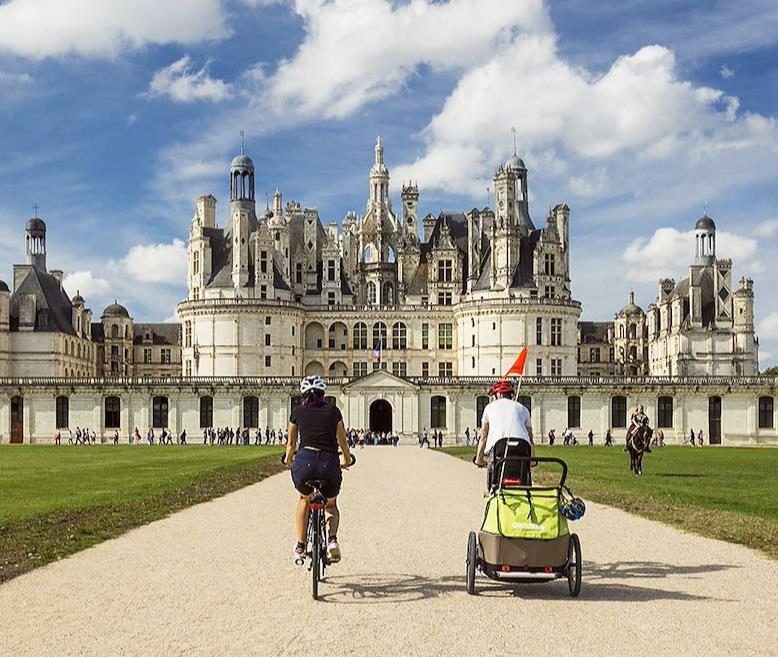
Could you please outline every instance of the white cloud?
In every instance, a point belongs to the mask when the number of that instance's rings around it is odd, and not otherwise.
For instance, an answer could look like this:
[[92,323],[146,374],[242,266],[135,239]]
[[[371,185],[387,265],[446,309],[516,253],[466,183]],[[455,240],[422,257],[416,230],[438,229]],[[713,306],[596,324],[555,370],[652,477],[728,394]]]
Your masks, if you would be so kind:
[[758,325],[757,335],[762,339],[778,340],[778,312],[773,312],[765,317]]
[[179,239],[174,239],[172,243],[163,243],[133,246],[114,270],[123,270],[139,282],[154,283],[162,283],[180,286],[182,281],[186,281],[187,271],[187,251],[185,243]]
[[[671,227],[663,227],[656,230],[649,239],[634,239],[627,247],[622,258],[628,268],[627,275],[628,280],[643,282],[656,282],[661,278],[681,275],[693,260],[694,252],[694,230],[683,232]],[[716,231],[717,256],[730,258],[747,272],[761,272],[764,268],[763,264],[755,257],[757,253],[758,240],[722,231]]]
[[218,102],[226,99],[230,92],[230,86],[222,80],[211,78],[208,73],[208,63],[198,70],[191,69],[191,59],[187,55],[168,66],[158,70],[154,74],[147,93],[148,97],[168,96],[173,101],[186,103],[200,100]]
[[96,276],[89,270],[73,272],[65,276],[63,280],[63,286],[71,298],[78,292],[89,304],[91,297],[101,297],[108,294],[111,289],[111,284],[105,279]]
[[127,116],[127,124],[130,126],[134,125],[137,122],[138,118],[137,114],[133,113]]
[[755,228],[754,233],[757,237],[761,237],[766,238],[775,236],[778,232],[778,220],[767,220],[762,222]]
[[66,0],[12,0],[0,5],[0,51],[29,58],[36,59],[74,54],[89,57],[114,57],[123,51],[138,49],[148,45],[172,43],[191,44],[225,37],[229,34],[223,0]]
[[444,3],[418,0],[396,7],[386,0],[298,0],[293,7],[304,22],[306,37],[294,57],[282,62],[269,82],[270,102],[276,112],[294,111],[304,116],[344,117],[365,104],[397,93],[420,65],[424,64],[436,70],[471,67],[489,60],[498,46],[508,44],[515,30],[549,30],[550,23],[542,0],[450,0]]
[[722,79],[727,80],[733,78],[735,74],[734,70],[729,67],[723,64],[720,69],[720,75]]

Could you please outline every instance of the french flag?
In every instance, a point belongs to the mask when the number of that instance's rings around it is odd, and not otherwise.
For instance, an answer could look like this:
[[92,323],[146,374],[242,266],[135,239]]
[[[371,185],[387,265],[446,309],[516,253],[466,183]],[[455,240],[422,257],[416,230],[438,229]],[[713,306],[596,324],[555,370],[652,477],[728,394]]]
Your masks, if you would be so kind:
[[378,340],[375,345],[373,350],[374,360],[376,364],[380,365],[382,358],[382,341]]

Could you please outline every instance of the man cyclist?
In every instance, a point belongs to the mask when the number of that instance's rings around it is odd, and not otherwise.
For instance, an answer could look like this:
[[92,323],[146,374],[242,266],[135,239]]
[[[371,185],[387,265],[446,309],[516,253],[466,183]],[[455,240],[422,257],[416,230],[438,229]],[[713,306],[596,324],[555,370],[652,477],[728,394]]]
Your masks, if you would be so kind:
[[[488,481],[491,486],[492,475],[493,447],[501,438],[517,438],[527,441],[530,445],[530,457],[535,458],[535,447],[530,413],[527,408],[520,403],[512,399],[515,393],[515,388],[512,381],[504,379],[493,385],[489,392],[495,399],[486,406],[483,412],[481,431],[476,458],[476,464],[480,467],[488,466]],[[488,458],[488,465],[484,458],[485,454]]]
[[[351,461],[342,415],[338,408],[325,402],[326,383],[320,376],[307,376],[300,382],[301,404],[292,410],[289,421],[285,463],[289,467],[295,488],[300,494],[296,509],[296,532],[297,542],[292,553],[296,562],[305,557],[309,496],[314,492],[305,482],[318,479],[324,482],[320,492],[327,498],[325,517],[328,535],[328,556],[333,563],[341,560],[341,551],[337,538],[340,515],[336,504],[342,481],[342,470],[347,469]],[[294,454],[299,439],[300,450]],[[343,458],[337,455],[339,447]]]

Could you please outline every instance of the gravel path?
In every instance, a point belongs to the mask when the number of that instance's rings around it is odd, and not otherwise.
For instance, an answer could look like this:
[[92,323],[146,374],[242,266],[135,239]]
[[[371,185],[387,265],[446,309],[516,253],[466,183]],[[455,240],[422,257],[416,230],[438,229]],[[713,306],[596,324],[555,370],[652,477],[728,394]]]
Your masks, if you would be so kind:
[[344,561],[329,570],[321,603],[311,601],[308,572],[291,562],[293,491],[286,473],[224,497],[181,512],[0,586],[0,655],[26,656],[113,655],[242,657],[246,655],[367,656],[574,655],[578,657],[668,655],[778,655],[778,564],[740,547],[691,535],[592,503],[585,518],[574,526],[581,537],[586,570],[581,598],[572,600],[563,582],[502,588],[480,576],[480,595],[472,598],[464,592],[464,562],[467,533],[481,523],[483,472],[462,461],[429,450],[370,448],[358,452],[359,465],[345,475],[342,531]]

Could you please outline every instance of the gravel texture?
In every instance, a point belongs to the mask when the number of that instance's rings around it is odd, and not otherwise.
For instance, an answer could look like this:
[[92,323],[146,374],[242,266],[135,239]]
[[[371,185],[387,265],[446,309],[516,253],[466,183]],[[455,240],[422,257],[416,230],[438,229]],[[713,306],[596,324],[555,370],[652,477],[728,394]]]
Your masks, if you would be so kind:
[[345,477],[341,499],[343,562],[328,569],[320,603],[311,600],[309,571],[292,564],[294,490],[286,473],[151,524],[0,586],[0,655],[27,656],[66,655],[213,656],[276,655],[445,656],[646,655],[778,655],[778,564],[742,547],[694,536],[601,505],[589,504],[586,517],[571,526],[581,537],[585,567],[581,598],[570,599],[564,581],[504,588],[479,575],[477,597],[468,596],[463,588],[467,533],[481,525],[483,473],[461,460],[428,450],[381,447],[357,451],[359,462]]

